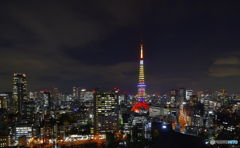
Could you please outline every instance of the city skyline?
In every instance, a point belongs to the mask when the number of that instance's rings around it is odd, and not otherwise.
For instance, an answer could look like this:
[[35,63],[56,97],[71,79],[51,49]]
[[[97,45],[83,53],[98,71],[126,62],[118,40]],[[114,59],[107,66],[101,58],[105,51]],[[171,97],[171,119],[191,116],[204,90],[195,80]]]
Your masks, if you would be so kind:
[[116,3],[109,1],[92,3],[75,1],[69,2],[60,1],[56,3],[46,2],[1,2],[0,18],[2,22],[0,25],[2,32],[0,36],[1,62],[0,78],[1,82],[0,88],[1,92],[12,91],[12,79],[14,73],[25,73],[28,81],[28,89],[33,91],[44,90],[51,90],[53,86],[58,87],[60,92],[72,92],[72,86],[81,87],[91,91],[94,86],[99,86],[101,91],[107,91],[116,87],[122,92],[126,91],[137,95],[137,88],[139,67],[140,41],[143,38],[144,52],[144,60],[146,90],[147,94],[155,93],[164,94],[175,88],[183,87],[193,90],[194,95],[198,91],[226,89],[228,93],[239,93],[240,84],[236,83],[240,78],[240,54],[238,38],[240,22],[238,18],[239,13],[236,2],[199,2],[185,3],[179,2],[173,3],[160,1],[155,3],[144,1],[120,2]]

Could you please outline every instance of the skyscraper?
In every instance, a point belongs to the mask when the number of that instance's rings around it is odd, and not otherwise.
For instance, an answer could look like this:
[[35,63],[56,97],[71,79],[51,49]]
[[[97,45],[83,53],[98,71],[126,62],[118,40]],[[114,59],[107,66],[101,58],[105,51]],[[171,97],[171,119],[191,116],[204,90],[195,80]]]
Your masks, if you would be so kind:
[[186,88],[184,87],[180,87],[179,90],[179,101],[182,102],[186,101]]
[[118,91],[113,91],[115,92],[95,92],[94,95],[94,134],[106,134],[106,132],[118,132],[119,128],[118,129],[119,123],[119,118],[118,99]]
[[76,88],[78,87],[73,87],[73,97],[72,95],[73,99],[79,99],[79,95],[80,87]]
[[0,109],[4,109],[2,108],[7,109],[7,99],[8,95],[6,94],[0,94]]
[[137,85],[138,89],[138,99],[141,101],[145,101],[146,96],[145,92],[145,88],[146,86],[144,80],[144,67],[143,52],[143,44],[141,44],[140,58],[140,62],[139,77],[139,84]]
[[50,109],[51,109],[51,101],[50,92],[46,91],[44,91],[43,96],[43,103],[44,107],[46,107]]
[[13,82],[13,111],[16,115],[18,112],[20,115],[22,111],[22,107],[23,103],[30,101],[28,99],[27,88],[27,84],[26,75],[21,73],[14,73]]
[[76,87],[73,87],[73,98],[76,99],[77,91]]
[[52,100],[55,102],[59,101],[58,100],[58,88],[53,87],[52,92]]

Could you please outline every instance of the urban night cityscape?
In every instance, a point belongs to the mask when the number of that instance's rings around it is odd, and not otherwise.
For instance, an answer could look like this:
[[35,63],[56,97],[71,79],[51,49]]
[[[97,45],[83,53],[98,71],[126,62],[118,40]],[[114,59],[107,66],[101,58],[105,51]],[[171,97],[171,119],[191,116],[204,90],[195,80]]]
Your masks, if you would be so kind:
[[240,1],[235,0],[189,1],[168,1],[164,0],[154,1],[141,0],[123,1],[80,1],[76,0],[40,1],[20,1],[14,0],[10,1],[2,0],[0,4],[0,49],[1,53],[0,84],[0,147],[63,148],[173,148],[240,148],[240,82],[240,44],[239,39],[240,27]]

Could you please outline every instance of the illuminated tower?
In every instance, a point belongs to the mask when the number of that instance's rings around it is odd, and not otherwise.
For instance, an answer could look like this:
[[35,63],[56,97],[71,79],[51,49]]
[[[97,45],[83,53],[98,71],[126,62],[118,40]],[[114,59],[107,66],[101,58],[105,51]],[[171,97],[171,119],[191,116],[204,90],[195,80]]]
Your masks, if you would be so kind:
[[131,110],[137,113],[141,113],[141,111],[144,111],[149,110],[149,106],[145,101],[146,97],[145,88],[146,86],[144,80],[144,68],[143,51],[143,44],[141,44],[140,58],[140,62],[139,77],[139,84],[137,85],[138,89],[138,98],[133,107]]
[[143,52],[143,44],[141,44],[140,60],[140,64],[139,75],[139,84],[137,85],[138,89],[138,98],[140,102],[145,101],[146,96],[145,92],[145,88],[146,86],[144,80],[144,67]]

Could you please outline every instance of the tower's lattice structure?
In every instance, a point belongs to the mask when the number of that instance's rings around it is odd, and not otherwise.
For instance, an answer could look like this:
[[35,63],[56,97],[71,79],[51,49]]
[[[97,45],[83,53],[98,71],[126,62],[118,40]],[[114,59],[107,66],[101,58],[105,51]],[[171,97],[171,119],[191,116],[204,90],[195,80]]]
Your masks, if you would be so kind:
[[138,97],[139,101],[145,101],[146,98],[145,89],[146,86],[144,80],[144,67],[143,52],[143,44],[141,44],[140,60],[140,64],[139,75],[139,84],[137,85],[138,89]]
[[145,102],[146,96],[145,87],[146,87],[144,79],[144,65],[143,54],[144,56],[143,51],[143,44],[141,43],[140,57],[140,61],[139,78],[139,84],[137,85],[138,89],[138,96],[137,101],[134,105],[132,109],[132,111],[138,112],[142,109],[147,110],[149,109],[149,105]]

